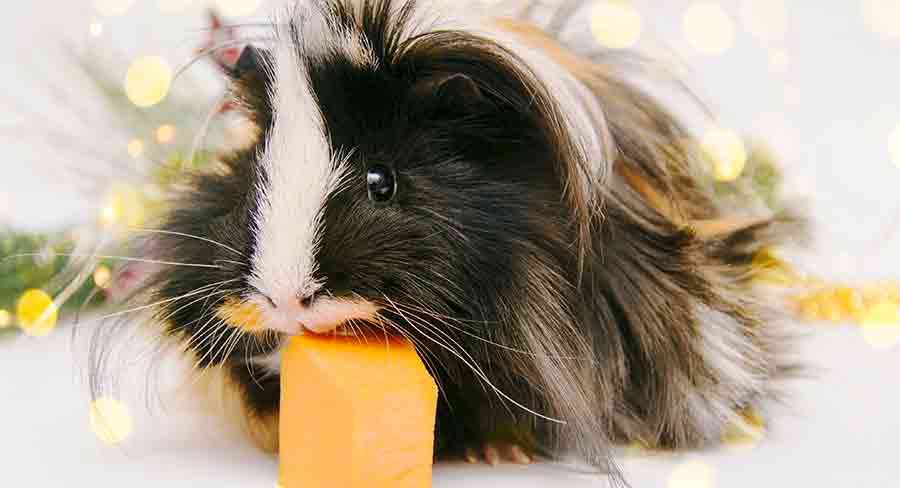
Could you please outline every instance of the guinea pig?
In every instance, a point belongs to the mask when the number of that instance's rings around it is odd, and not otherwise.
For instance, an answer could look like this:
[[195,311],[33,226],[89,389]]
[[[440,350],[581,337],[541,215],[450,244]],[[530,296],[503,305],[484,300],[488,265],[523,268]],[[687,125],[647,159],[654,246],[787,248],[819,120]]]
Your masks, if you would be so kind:
[[[462,455],[471,461],[522,462],[574,453],[592,465],[611,469],[611,446],[636,441],[662,448],[695,448],[715,444],[746,409],[763,409],[794,365],[787,359],[777,311],[755,280],[754,255],[781,242],[800,223],[785,215],[736,215],[719,205],[704,173],[708,163],[682,122],[664,105],[636,85],[606,53],[586,55],[524,19],[473,16],[466,5],[415,0],[299,0],[271,24],[272,37],[245,48],[230,72],[230,97],[254,125],[252,144],[221,156],[214,168],[188,174],[154,241],[154,258],[205,266],[164,268],[147,286],[166,335],[179,339],[200,368],[220,368],[240,398],[255,441],[276,451],[279,408],[279,351],[290,335],[377,332],[404,336],[415,343],[440,387],[435,447],[438,459]],[[233,311],[249,309],[257,316],[245,323],[233,318]]]

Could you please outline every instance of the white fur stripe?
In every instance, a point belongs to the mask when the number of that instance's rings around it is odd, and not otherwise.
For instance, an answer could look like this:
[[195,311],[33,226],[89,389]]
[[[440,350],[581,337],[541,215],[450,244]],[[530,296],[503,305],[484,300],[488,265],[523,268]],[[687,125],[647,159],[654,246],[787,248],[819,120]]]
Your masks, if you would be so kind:
[[256,244],[251,284],[278,302],[314,293],[321,285],[312,278],[316,270],[315,253],[320,240],[323,207],[328,195],[335,190],[341,178],[341,165],[334,161],[321,112],[311,88],[307,73],[285,27],[281,27],[275,51],[273,71],[275,80],[272,96],[274,103],[273,127],[260,159],[266,182],[260,189],[258,207],[254,220]]

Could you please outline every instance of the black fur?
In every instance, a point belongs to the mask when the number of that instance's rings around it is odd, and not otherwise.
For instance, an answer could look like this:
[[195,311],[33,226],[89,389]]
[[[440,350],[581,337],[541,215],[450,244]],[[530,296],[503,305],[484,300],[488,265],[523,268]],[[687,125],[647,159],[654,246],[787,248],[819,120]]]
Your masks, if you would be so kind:
[[[403,38],[416,1],[367,0],[360,12],[337,0],[318,1],[338,26],[356,31],[370,43],[377,63],[363,67],[335,51],[323,56],[305,56],[298,21],[292,40],[307,68],[334,152],[350,156],[352,181],[326,202],[318,273],[329,295],[362,297],[384,305],[383,318],[416,343],[441,387],[436,449],[441,457],[488,442],[515,442],[550,456],[572,448],[595,465],[612,469],[606,456],[611,442],[639,440],[666,447],[690,447],[712,443],[732,419],[715,410],[721,401],[732,411],[757,405],[784,368],[765,310],[756,304],[747,281],[752,253],[770,243],[767,223],[708,240],[654,206],[622,176],[629,167],[679,210],[686,219],[725,218],[695,174],[696,154],[660,149],[664,143],[677,146],[686,134],[666,111],[636,89],[614,78],[583,80],[609,112],[610,140],[618,155],[608,181],[591,180],[590,161],[581,160],[553,94],[511,52],[489,40],[463,32],[439,31]],[[272,124],[272,72],[268,53],[258,49],[235,73],[234,95],[258,128],[257,144],[224,159],[224,172],[197,174],[167,217],[167,231],[208,237],[235,250],[173,234],[158,237],[163,257],[185,262],[219,264],[222,268],[171,270],[157,278],[156,299],[173,299],[211,283],[236,280],[211,291],[230,291],[190,304],[175,300],[161,307],[170,333],[188,341],[201,366],[225,364],[242,390],[250,417],[277,414],[278,381],[247,360],[271,353],[279,342],[272,335],[240,339],[226,358],[221,351],[231,332],[223,327],[203,337],[217,307],[228,297],[254,294],[246,280],[255,246],[251,223],[258,187],[265,186],[256,158]],[[722,315],[747,342],[734,361],[765,385],[733,384],[710,364],[700,340],[701,329],[725,325],[705,322],[704,309]],[[398,173],[398,195],[390,205],[375,206],[367,198],[365,175],[370,164],[388,165]],[[566,422],[560,425],[531,412]]]

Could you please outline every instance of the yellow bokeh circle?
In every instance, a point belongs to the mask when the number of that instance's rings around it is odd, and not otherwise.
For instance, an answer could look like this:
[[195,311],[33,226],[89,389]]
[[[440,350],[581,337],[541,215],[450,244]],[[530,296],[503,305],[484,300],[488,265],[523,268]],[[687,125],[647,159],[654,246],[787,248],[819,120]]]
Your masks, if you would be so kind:
[[18,300],[16,313],[19,326],[26,334],[35,337],[42,337],[48,335],[55,328],[58,318],[58,309],[52,297],[47,293],[42,290],[36,289],[32,289],[25,292]]
[[230,17],[248,16],[254,14],[260,6],[261,0],[214,0],[215,6],[222,15]]
[[7,310],[0,309],[0,329],[10,327],[13,321],[12,316]]
[[718,127],[707,130],[701,141],[701,147],[713,165],[713,174],[717,181],[733,181],[740,177],[746,165],[748,158],[748,153],[743,141],[734,131]]
[[102,15],[107,16],[120,16],[125,14],[131,7],[134,3],[135,0],[93,0],[93,5],[96,11]]
[[104,289],[108,289],[111,282],[112,276],[112,272],[109,267],[103,265],[99,265],[95,270],[93,274],[93,280],[95,284],[98,288]]
[[789,21],[788,8],[785,0],[743,0],[741,7],[741,19],[746,30],[759,39],[765,42],[776,43],[782,41],[787,34]]
[[683,17],[683,29],[688,42],[695,49],[703,55],[719,55],[733,45],[735,35],[733,21],[716,2],[703,2],[696,2],[689,6]]
[[892,131],[889,135],[889,151],[890,157],[892,161],[896,166],[900,167],[900,124],[898,124]]
[[128,410],[122,403],[115,399],[110,397],[103,397],[92,402],[90,409],[90,422],[92,430],[97,437],[106,444],[117,444],[125,440],[131,433],[133,429],[133,422],[130,414]]
[[158,142],[162,144],[166,144],[171,143],[175,138],[177,133],[176,126],[169,124],[164,124],[159,127],[156,132],[156,138]]
[[115,186],[106,194],[105,203],[101,210],[100,218],[102,223],[107,226],[118,225],[125,225],[131,227],[136,227],[141,225],[145,219],[145,212],[141,192],[132,185],[120,184]]
[[599,44],[612,49],[620,49],[632,47],[637,43],[642,31],[642,21],[639,12],[631,5],[620,0],[597,1],[592,7],[590,24],[592,33]]
[[766,428],[765,423],[761,416],[754,412],[744,412],[741,416],[740,420],[730,425],[721,438],[722,443],[728,448],[733,451],[740,451],[751,450],[757,446],[766,436]]
[[180,13],[197,4],[196,0],[157,0],[157,6],[160,11],[164,13]]
[[136,138],[129,141],[127,145],[127,151],[130,157],[137,159],[143,154],[144,150],[144,144],[142,140]]
[[145,56],[135,60],[128,69],[125,79],[125,91],[128,98],[134,105],[144,108],[153,106],[164,100],[169,92],[173,76],[172,71],[168,64],[163,58],[156,56]]
[[900,343],[900,307],[895,303],[885,300],[871,306],[864,313],[862,323],[863,339],[874,348],[888,350]]
[[692,460],[683,463],[674,469],[669,478],[668,488],[713,488],[715,474],[712,467],[708,463],[698,460]]
[[93,37],[99,37],[103,32],[103,24],[97,21],[92,21],[89,25],[89,34]]
[[770,58],[770,66],[775,70],[783,73],[787,71],[789,67],[790,59],[788,51],[784,49],[778,49],[771,53]]
[[868,29],[872,32],[883,37],[890,38],[900,38],[900,0],[862,0],[861,4],[863,21]]

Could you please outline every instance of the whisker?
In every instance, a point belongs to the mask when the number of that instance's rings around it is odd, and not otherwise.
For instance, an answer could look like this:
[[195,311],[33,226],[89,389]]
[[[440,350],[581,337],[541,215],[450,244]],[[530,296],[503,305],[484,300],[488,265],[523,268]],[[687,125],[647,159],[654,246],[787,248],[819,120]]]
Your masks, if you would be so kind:
[[226,361],[231,355],[240,343],[241,339],[244,337],[245,333],[242,329],[238,328],[234,328],[234,332],[232,332],[228,342],[224,343],[222,349],[221,349],[224,354],[222,354],[221,359],[222,362]]
[[[212,325],[218,320],[224,322],[221,318],[213,314],[197,330],[191,334],[191,337],[185,346],[188,349],[196,347],[202,342],[210,338],[215,332],[218,326],[219,325]],[[204,318],[202,316],[198,321]]]
[[[204,300],[208,301],[211,297],[219,296],[234,292],[236,290],[230,289],[225,290],[215,290],[206,295],[196,299],[188,303],[169,313],[164,317],[162,317],[156,321],[163,324],[166,322],[172,317],[179,312],[192,305]],[[200,317],[204,316],[205,312],[201,308]],[[206,303],[204,307],[209,306]]]
[[[135,312],[152,308],[162,304],[169,303],[188,298],[207,291],[217,284],[212,284],[201,287],[177,297],[161,300],[156,302],[126,310],[105,315],[94,319],[93,321],[101,321]],[[226,282],[238,281],[240,279],[233,279]]]
[[129,228],[129,229],[136,232],[160,234],[163,235],[170,235],[190,238],[213,244],[225,249],[233,252],[239,256],[246,257],[243,253],[230,246],[209,238],[181,232],[153,229],[134,227]]
[[[220,362],[219,355],[227,350],[234,337],[242,331],[239,328],[231,327],[228,323],[223,321],[223,328],[226,330],[220,334],[213,345],[210,350],[214,352],[210,356],[208,367],[212,364]],[[221,346],[217,347],[222,339]]]
[[[398,304],[399,307],[406,309],[411,312],[418,312],[423,313],[449,327],[463,334],[485,343],[510,352],[536,358],[558,359],[563,360],[596,362],[596,359],[583,357],[571,356],[543,355],[505,345],[480,336],[450,322],[463,320],[435,313],[428,310],[416,308],[407,304]],[[480,323],[473,320],[467,322]]]
[[[205,299],[204,307],[206,307],[210,298],[217,295],[214,294],[221,291],[225,293],[236,291],[235,289],[231,288],[224,290],[220,289],[234,280],[225,280],[205,285],[200,288],[211,292],[207,295],[192,301],[187,304],[180,307],[164,317],[157,319],[161,322],[168,320],[171,316],[187,307]],[[203,315],[202,310],[200,315]]]
[[[435,327],[419,317],[411,314],[410,316],[402,317],[409,322],[411,317],[416,319],[416,323],[421,326],[436,332],[446,339],[444,345],[451,346],[447,341],[448,339],[456,349],[466,356],[471,363],[475,365],[475,369],[483,372],[483,368],[479,365],[473,356],[458,342],[448,334]],[[394,305],[395,309],[399,310],[396,305]]]
[[[221,107],[228,98],[229,95],[226,93],[216,99],[213,105],[208,112],[196,134],[192,143],[189,159],[186,160],[189,164],[193,164],[201,144],[209,132],[209,128],[214,118],[219,112]],[[184,170],[184,164],[181,162],[181,169]]]
[[[194,267],[203,268],[212,268],[217,269],[221,267],[217,265],[186,263],[162,261],[140,258],[127,257],[121,256],[103,255],[84,253],[55,253],[59,256],[76,257],[96,259],[109,259],[130,262],[134,262],[172,266]],[[25,253],[8,256],[4,260],[26,257],[32,257],[41,256],[43,253]]]
[[[388,334],[385,323],[400,334],[404,338],[414,345],[415,349],[419,352],[422,359],[427,365],[428,370],[436,373],[437,369],[431,361],[429,357],[437,362],[444,371],[450,374],[450,370],[437,355],[432,352],[419,341],[418,341],[396,324],[380,315],[377,319],[379,324],[384,331],[386,338]],[[449,406],[450,403],[439,377],[434,374],[432,376],[438,386],[438,390],[444,398]]]
[[552,422],[565,425],[567,422],[544,415],[529,408],[512,398],[494,385],[482,370],[469,362],[458,351],[425,333],[405,316],[401,310],[385,295],[382,296],[391,304],[400,316],[406,320],[409,325],[426,338],[455,356],[465,364],[480,378],[498,395],[515,406],[539,418]]
[[[500,393],[499,388],[495,387],[492,382],[487,380],[487,375],[480,366],[474,362],[470,362],[460,354],[458,350],[445,342],[435,337],[430,335],[422,330],[406,317],[405,319],[412,328],[427,339],[455,356],[477,376],[482,379],[481,387],[484,391],[488,393],[488,387],[496,392]],[[503,406],[512,414],[510,407],[504,401]],[[501,401],[506,394],[500,395]],[[471,358],[468,353],[465,354]],[[420,327],[423,324],[419,323]]]
[[249,375],[251,379],[260,389],[264,388],[259,381],[254,372],[254,368],[251,365],[251,358],[255,356],[252,352],[254,348],[258,348],[260,353],[262,351],[258,336],[255,334],[249,334],[248,337],[250,338],[244,352],[244,363]]
[[[220,320],[209,330],[213,333],[209,335],[216,335],[216,337],[205,353],[195,364],[195,369],[200,367],[201,364],[209,357],[210,357],[209,365],[213,363],[213,358],[211,355],[215,350],[219,343],[223,338],[229,334],[228,327],[224,321]],[[204,370],[208,369],[208,365],[202,369]]]

